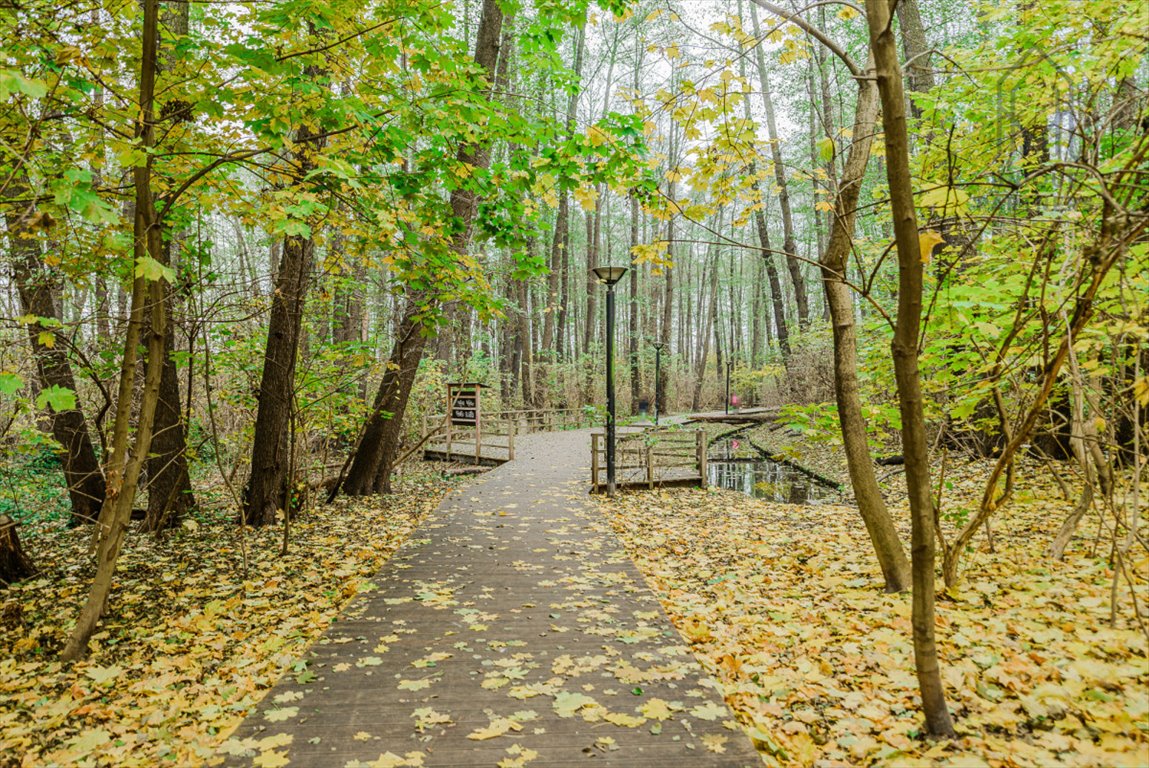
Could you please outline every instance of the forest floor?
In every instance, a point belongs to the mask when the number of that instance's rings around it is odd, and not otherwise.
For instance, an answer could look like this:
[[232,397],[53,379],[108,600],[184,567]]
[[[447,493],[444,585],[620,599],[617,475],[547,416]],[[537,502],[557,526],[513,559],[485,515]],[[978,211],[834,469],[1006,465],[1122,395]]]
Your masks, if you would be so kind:
[[59,520],[20,528],[25,547],[41,571],[37,577],[7,588],[0,630],[0,768],[52,765],[200,765],[287,670],[307,676],[306,668],[294,669],[304,649],[323,631],[450,489],[463,482],[442,480],[442,465],[414,464],[397,482],[394,496],[339,501],[307,511],[291,522],[288,555],[280,556],[283,527],[241,531],[228,516],[206,510],[160,541],[151,536],[131,535],[121,559],[108,614],[93,639],[91,657],[69,669],[56,660],[90,584],[93,558],[87,553],[90,531],[65,529]]
[[[768,765],[1108,766],[1149,764],[1149,645],[1134,617],[1128,584],[1120,583],[1116,625],[1110,626],[1109,536],[1088,519],[1060,564],[1044,553],[1068,506],[1043,468],[1026,466],[1015,498],[995,519],[996,552],[989,552],[983,535],[963,561],[963,587],[939,600],[938,627],[943,674],[960,739],[938,744],[923,741],[910,642],[909,597],[885,594],[857,510],[847,506],[795,506],[766,502],[720,490],[637,491],[598,503],[696,656],[716,679]],[[289,555],[279,557],[282,528],[240,534],[230,521],[206,514],[160,541],[135,535],[124,554],[108,618],[94,640],[92,658],[66,671],[56,659],[92,575],[85,530],[67,531],[59,522],[20,529],[27,548],[42,570],[41,576],[8,589],[0,630],[0,768],[46,765],[194,765],[203,763],[284,672],[306,681],[301,655],[458,480],[446,482],[428,465],[416,465],[387,500],[344,501],[309,511],[292,524]],[[950,461],[947,509],[970,503],[986,470],[984,462]],[[790,443],[794,459],[830,475],[834,451]],[[890,477],[892,509],[908,542],[908,517],[895,473]],[[1149,561],[1132,562],[1141,606],[1149,604]]]
[[[857,510],[847,506],[796,506],[765,502],[723,490],[635,491],[601,503],[615,530],[697,656],[723,686],[727,701],[750,733],[768,765],[1149,766],[1149,644],[1135,618],[1128,583],[1121,581],[1115,627],[1109,623],[1113,572],[1107,564],[1109,535],[1097,537],[1097,518],[1085,522],[1061,563],[1044,555],[1054,533],[1070,507],[1041,467],[1025,467],[1015,499],[994,520],[996,551],[991,553],[982,534],[964,559],[962,587],[938,602],[938,638],[947,696],[960,738],[935,744],[923,739],[912,652],[909,595],[887,595]],[[951,510],[972,503],[986,474],[986,463],[951,461],[947,497]],[[1133,563],[1140,606],[1149,604],[1149,561]],[[831,474],[834,457],[792,446],[821,473]],[[905,542],[909,540],[908,513],[895,490],[890,501]]]

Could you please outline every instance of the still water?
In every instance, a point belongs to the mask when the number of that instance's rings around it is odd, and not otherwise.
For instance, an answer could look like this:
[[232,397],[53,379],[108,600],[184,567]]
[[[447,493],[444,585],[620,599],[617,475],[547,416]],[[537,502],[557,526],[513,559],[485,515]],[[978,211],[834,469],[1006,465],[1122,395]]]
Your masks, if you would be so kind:
[[708,455],[708,481],[710,485],[740,492],[754,497],[783,503],[802,504],[833,503],[841,501],[842,495],[839,491],[782,462],[775,461],[765,456],[746,440],[734,436],[712,442]]

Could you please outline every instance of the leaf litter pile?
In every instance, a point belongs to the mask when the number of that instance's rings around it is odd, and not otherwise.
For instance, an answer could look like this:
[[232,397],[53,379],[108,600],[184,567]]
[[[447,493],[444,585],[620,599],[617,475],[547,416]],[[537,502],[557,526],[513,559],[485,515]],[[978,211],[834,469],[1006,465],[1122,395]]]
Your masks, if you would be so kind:
[[108,613],[93,641],[89,658],[68,669],[56,660],[91,580],[90,531],[46,528],[29,535],[25,545],[40,569],[39,576],[8,588],[0,642],[0,767],[69,764],[112,766],[194,765],[203,763],[285,671],[305,682],[313,673],[296,659],[359,591],[374,588],[369,579],[452,487],[437,474],[417,470],[401,477],[392,496],[347,500],[306,511],[291,521],[289,554],[281,557],[282,527],[243,531],[223,514],[207,524],[190,523],[161,541],[145,535],[131,535],[121,559]]
[[[959,739],[935,744],[921,737],[921,715],[912,655],[909,595],[884,595],[880,573],[857,509],[838,506],[797,506],[768,503],[728,491],[680,490],[626,493],[602,504],[615,530],[697,656],[722,685],[726,699],[769,765],[1149,766],[1149,666],[1146,637],[1138,627],[1126,584],[1122,583],[1115,627],[1110,625],[1112,573],[1107,564],[1107,541],[1095,551],[1092,533],[1085,524],[1061,563],[1044,554],[1069,506],[1041,483],[1022,482],[1015,500],[994,519],[995,553],[989,552],[983,535],[963,560],[962,585],[953,595],[939,595],[937,632],[946,692]],[[955,504],[979,488],[973,480],[956,483]],[[1138,601],[1146,605],[1146,562],[1139,563]],[[904,543],[909,541],[907,509],[894,509]],[[965,470],[977,477],[976,463]]]

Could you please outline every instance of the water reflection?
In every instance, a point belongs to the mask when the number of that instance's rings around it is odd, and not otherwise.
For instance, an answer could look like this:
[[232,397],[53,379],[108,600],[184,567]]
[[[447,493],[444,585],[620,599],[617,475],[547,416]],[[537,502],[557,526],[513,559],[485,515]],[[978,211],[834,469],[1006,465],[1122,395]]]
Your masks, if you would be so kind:
[[710,485],[736,491],[755,497],[783,503],[803,504],[837,502],[841,500],[841,492],[814,479],[802,472],[786,464],[772,460],[764,456],[746,440],[731,438],[712,443],[708,455],[708,481]]

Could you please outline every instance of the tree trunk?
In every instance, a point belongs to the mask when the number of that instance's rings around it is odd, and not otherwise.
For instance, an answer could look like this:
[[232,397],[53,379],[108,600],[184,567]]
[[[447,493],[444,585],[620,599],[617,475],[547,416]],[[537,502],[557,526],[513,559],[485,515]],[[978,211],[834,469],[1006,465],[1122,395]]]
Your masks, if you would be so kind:
[[[594,332],[596,326],[597,316],[596,298],[598,286],[597,282],[592,271],[598,264],[598,229],[594,223],[601,212],[603,200],[598,199],[594,216],[590,212],[586,212],[585,219],[585,226],[587,243],[586,252],[587,257],[586,266],[586,312],[582,347],[585,352],[589,353],[596,338]],[[592,372],[587,371],[588,379]]]
[[[657,408],[660,415],[668,415],[667,399],[672,357],[671,338],[674,295],[674,256],[675,252],[674,227],[673,215],[667,222],[666,238],[667,242],[667,263],[663,270],[665,277],[660,334],[660,341],[668,359],[664,362],[664,369],[660,378],[656,395]],[[668,162],[672,168],[676,161],[676,152],[675,131],[672,123],[670,139],[670,150],[668,154]],[[668,186],[668,197],[673,205],[676,198],[676,184],[672,180]]]
[[756,370],[762,362],[763,340],[764,284],[765,267],[759,260],[752,268],[753,274],[751,281],[752,298],[751,303],[751,335],[749,355],[750,368]]
[[[569,198],[567,199],[568,216],[562,229],[556,232],[556,237],[561,237],[561,244],[559,258],[561,296],[560,294],[556,324],[555,351],[557,360],[563,359],[569,347],[567,338],[568,330],[567,322],[569,306],[573,299],[570,264],[570,251]],[[560,207],[564,201],[560,200]],[[569,197],[564,193],[564,198]]]
[[[714,330],[718,295],[717,288],[717,259],[715,258],[709,270],[710,276],[710,286],[707,311],[705,317],[699,340],[699,351],[696,362],[695,380],[691,404],[692,410],[697,411],[701,409],[701,397],[706,375],[706,369],[709,356],[711,333],[715,333],[714,337],[716,344],[719,338]],[[719,348],[719,361],[722,354]]]
[[[924,93],[934,87],[933,73],[929,66],[929,48],[917,0],[899,0],[896,10],[906,63],[906,88],[911,96],[916,93]],[[920,117],[921,111],[911,98],[909,104],[912,117],[916,118]]]
[[556,341],[556,328],[561,302],[562,251],[564,247],[564,236],[569,212],[568,195],[564,190],[559,190],[559,199],[555,220],[546,286],[547,298],[544,310],[543,332],[540,352],[545,355],[554,354],[557,358],[559,351]]
[[[543,349],[549,351],[553,344],[556,359],[562,359],[565,342],[567,304],[570,300],[570,277],[568,273],[569,255],[569,225],[570,197],[567,191],[560,188],[551,256],[551,270],[548,276],[548,307],[544,320]],[[581,88],[574,90],[568,97],[565,122],[567,136],[573,135],[577,114],[578,99]],[[574,75],[581,76],[585,47],[585,27],[579,26],[575,44]]]
[[[783,251],[786,255],[786,262],[794,289],[799,327],[806,328],[809,318],[809,311],[805,283],[797,256],[797,247],[785,167],[776,124],[774,108],[764,57],[763,46],[759,45],[755,47],[756,62],[761,86],[761,95],[766,116],[775,180],[779,190],[778,194],[784,233]],[[751,4],[752,21],[755,35],[759,35],[759,24],[755,5]]]
[[[390,476],[398,450],[402,421],[427,340],[422,318],[426,311],[426,298],[412,293],[408,298],[387,369],[347,475],[342,484],[342,491],[350,496],[390,491]],[[475,61],[487,74],[493,89],[502,37],[503,13],[497,0],[484,0],[476,41]],[[452,239],[452,248],[457,254],[465,255],[472,239],[474,220],[480,198],[471,191],[460,188],[451,193],[450,206],[461,226]],[[459,148],[457,159],[476,168],[488,168],[491,160],[489,146],[485,144],[470,144]]]
[[17,522],[7,515],[0,515],[0,585],[6,586],[34,575],[36,570],[33,564],[21,547],[17,532]]
[[[148,507],[140,530],[154,532],[176,525],[195,504],[188,469],[186,434],[178,377],[179,372],[173,356],[175,350],[170,315],[167,318],[168,331],[164,334],[164,345],[159,397],[156,407],[154,432],[147,464]],[[167,295],[170,302],[173,292],[168,290]]]
[[[294,411],[295,371],[301,335],[303,313],[314,257],[314,239],[310,236],[292,235],[285,238],[273,292],[252,446],[251,473],[246,492],[244,523],[257,526],[274,524],[278,510],[290,514],[289,469],[291,465],[289,434]],[[314,153],[322,149],[323,141],[305,126],[296,130],[295,149],[301,179],[315,167]],[[307,74],[315,79],[320,73],[319,67],[307,67]]]
[[[763,207],[754,211],[754,222],[761,249],[762,260],[769,286],[774,322],[780,351],[784,361],[788,361],[790,354],[789,337],[785,312],[785,302],[771,245],[765,210],[767,198],[761,190],[760,183],[756,179],[752,185],[753,192]],[[744,118],[748,120],[752,119],[749,99],[743,99]],[[757,163],[751,159],[748,169],[748,175],[755,178],[757,171]],[[747,76],[744,56],[740,61],[740,72],[743,78]],[[776,145],[772,140],[772,150],[779,152],[775,162],[780,158],[780,149],[776,149]],[[755,310],[755,323],[759,320],[758,310]],[[765,76],[764,63],[759,75]],[[763,94],[764,102],[769,101],[769,95]],[[785,208],[789,209],[788,193]],[[769,322],[767,322],[767,337],[769,337]],[[738,8],[741,17],[741,1]]]
[[912,521],[912,570],[913,592],[912,619],[915,663],[928,734],[938,737],[953,737],[954,732],[941,678],[935,638],[934,590],[935,546],[933,505],[918,359],[918,342],[921,322],[923,271],[909,167],[908,139],[902,78],[891,26],[890,7],[886,0],[866,0],[866,10],[883,118],[887,168],[899,269],[898,309],[892,349],[902,425],[902,445]]
[[[57,332],[62,321],[53,293],[50,273],[41,256],[39,241],[32,226],[33,216],[22,216],[13,207],[5,207],[5,218],[13,267],[13,280],[16,284],[22,312],[38,319],[27,325],[41,390],[57,387],[76,393],[76,384],[71,366]],[[52,411],[50,418],[53,437],[62,446],[64,470],[71,504],[71,524],[96,522],[105,499],[105,483],[84,415],[77,400],[74,408]],[[30,196],[31,188],[25,171],[21,166],[14,172],[6,194],[13,198]]]
[[854,234],[858,199],[876,129],[878,94],[872,81],[860,80],[852,142],[838,190],[827,249],[820,261],[826,300],[831,316],[834,345],[835,395],[850,478],[856,500],[884,577],[886,590],[894,593],[911,588],[911,568],[878,485],[868,444],[857,373],[857,338],[853,294],[845,282]]
[[420,318],[423,307],[417,296],[413,295],[408,298],[396,336],[391,357],[374,402],[371,414],[365,425],[347,475],[342,484],[342,492],[353,497],[390,491],[389,475],[381,470],[393,461],[400,436],[399,428],[421,359],[428,340]]
[[785,361],[789,359],[791,350],[782,289],[771,246],[765,213],[759,209],[755,214],[755,223],[757,233],[762,250],[762,259],[766,270],[768,283],[770,288],[771,299],[776,335],[780,351]]
[[[631,415],[638,414],[641,397],[640,337],[639,316],[639,286],[638,277],[640,268],[632,262],[631,252],[629,249],[627,262],[630,266],[629,280],[630,290],[629,304],[628,345],[630,383]],[[637,197],[632,196],[630,200],[630,220],[629,245],[631,250],[639,244],[639,205]]]
[[[107,462],[107,501],[100,512],[96,542],[97,566],[91,589],[61,656],[63,661],[73,661],[86,654],[89,640],[105,610],[125,532],[130,522],[140,471],[150,449],[154,415],[160,389],[166,328],[165,289],[159,281],[148,282],[138,274],[138,266],[146,259],[162,260],[162,226],[157,216],[151,185],[153,156],[149,152],[147,161],[133,169],[135,191],[134,238],[131,305],[121,364],[115,421]],[[154,100],[158,28],[158,0],[143,0],[143,30],[139,93],[139,117],[135,134],[139,145],[145,153],[155,146],[154,125]],[[151,326],[147,341],[147,362],[133,446],[129,453],[130,423],[138,346],[145,326],[145,312],[150,308]]]

